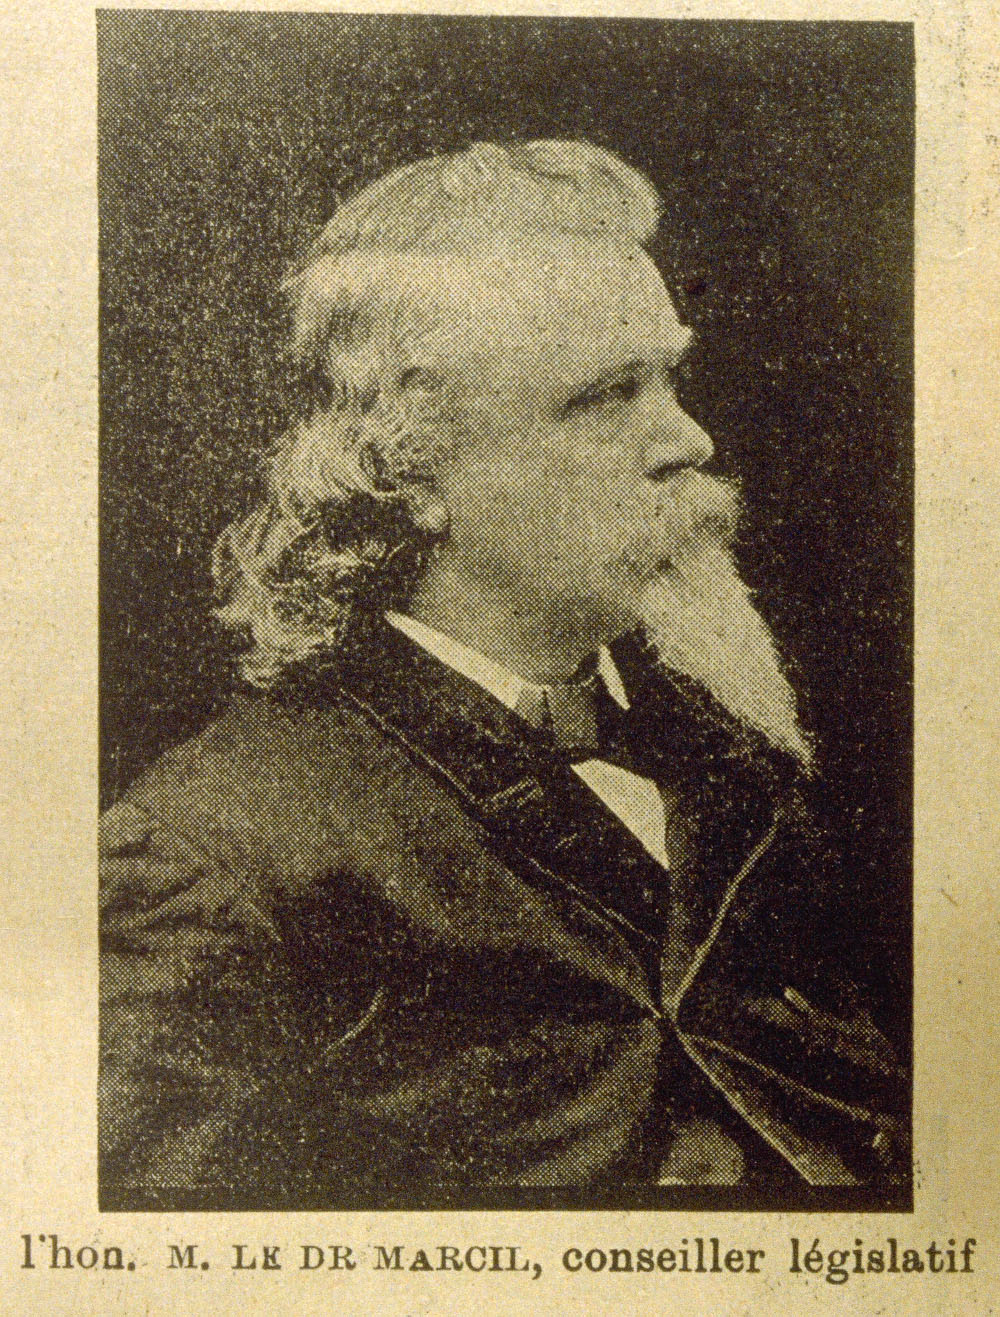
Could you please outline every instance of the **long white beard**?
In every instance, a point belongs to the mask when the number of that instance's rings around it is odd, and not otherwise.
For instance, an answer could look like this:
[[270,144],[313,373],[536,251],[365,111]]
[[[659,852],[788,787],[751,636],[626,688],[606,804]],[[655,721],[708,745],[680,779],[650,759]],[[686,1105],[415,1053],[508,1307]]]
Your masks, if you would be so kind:
[[754,604],[749,588],[742,580],[728,544],[734,532],[738,505],[735,487],[702,475],[688,491],[708,514],[690,529],[683,544],[675,541],[651,573],[640,600],[639,619],[661,665],[685,675],[704,687],[737,721],[761,733],[773,745],[793,755],[806,771],[812,768],[813,750],[799,720],[796,695],[788,680],[772,634]]
[[698,551],[660,571],[647,585],[640,606],[641,621],[661,665],[684,674],[703,686],[734,718],[763,734],[773,745],[788,752],[809,769],[813,753],[799,722],[796,696],[784,672],[772,634],[757,609],[728,549],[718,542],[708,542]]

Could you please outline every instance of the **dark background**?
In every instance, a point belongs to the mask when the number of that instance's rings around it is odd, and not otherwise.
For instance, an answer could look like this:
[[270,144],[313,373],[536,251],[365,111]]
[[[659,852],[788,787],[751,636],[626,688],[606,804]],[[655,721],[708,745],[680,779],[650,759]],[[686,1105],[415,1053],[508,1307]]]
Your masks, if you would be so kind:
[[858,884],[852,907],[861,972],[898,1002],[908,998],[910,940],[913,44],[909,25],[254,14],[103,11],[98,15],[101,263],[102,794],[111,801],[160,750],[197,730],[224,701],[232,679],[226,647],[208,619],[210,542],[255,491],[261,452],[286,419],[289,399],[280,360],[279,277],[343,196],[401,163],[485,138],[579,135],[611,148],[651,176],[668,201],[658,258],[702,344],[688,405],[714,436],[724,466],[743,475],[751,513],[744,568],[799,671],[808,720],[822,742],[827,814]]

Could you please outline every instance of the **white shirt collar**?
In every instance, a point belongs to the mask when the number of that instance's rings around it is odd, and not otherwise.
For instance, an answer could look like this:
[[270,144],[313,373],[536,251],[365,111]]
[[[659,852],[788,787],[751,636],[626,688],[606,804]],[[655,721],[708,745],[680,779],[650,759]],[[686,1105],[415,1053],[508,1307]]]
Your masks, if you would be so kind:
[[[510,709],[514,709],[522,690],[540,688],[472,648],[406,615],[391,611],[384,615],[390,624],[455,671],[480,686]],[[598,651],[597,669],[613,699],[625,710],[630,706],[620,675],[606,646],[601,646]]]

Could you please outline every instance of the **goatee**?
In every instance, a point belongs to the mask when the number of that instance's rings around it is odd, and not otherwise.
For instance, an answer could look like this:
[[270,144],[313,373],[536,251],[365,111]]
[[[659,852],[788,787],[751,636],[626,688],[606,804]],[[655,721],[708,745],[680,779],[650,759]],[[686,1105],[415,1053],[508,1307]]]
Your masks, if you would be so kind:
[[[799,721],[797,700],[771,632],[740,575],[730,547],[740,514],[737,486],[694,472],[683,491],[687,525],[649,569],[649,546],[660,539],[656,517],[633,562],[646,555],[649,578],[640,598],[639,620],[658,662],[668,671],[680,673],[707,691],[738,724],[763,736],[770,745],[792,756],[806,773],[813,768],[813,749]],[[679,489],[671,499],[670,513],[676,513]]]
[[664,568],[648,583],[640,605],[642,627],[662,667],[685,675],[706,689],[737,722],[762,734],[770,744],[792,755],[806,771],[812,767],[813,751],[799,721],[796,695],[788,679],[771,632],[755,606],[729,549],[717,542],[709,542],[689,556]]

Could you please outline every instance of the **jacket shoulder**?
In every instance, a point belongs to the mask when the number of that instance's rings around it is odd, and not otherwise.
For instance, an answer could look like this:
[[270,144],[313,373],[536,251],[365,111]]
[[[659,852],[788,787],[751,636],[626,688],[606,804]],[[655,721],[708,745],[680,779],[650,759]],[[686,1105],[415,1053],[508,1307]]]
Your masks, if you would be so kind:
[[146,822],[174,832],[223,864],[258,865],[301,875],[336,866],[338,855],[350,853],[363,836],[384,833],[385,813],[400,795],[420,794],[425,785],[400,749],[365,719],[335,702],[322,707],[285,704],[262,695],[238,695],[227,711],[194,737],[165,753],[115,803],[102,820],[102,835],[111,842],[120,833],[125,840]]

